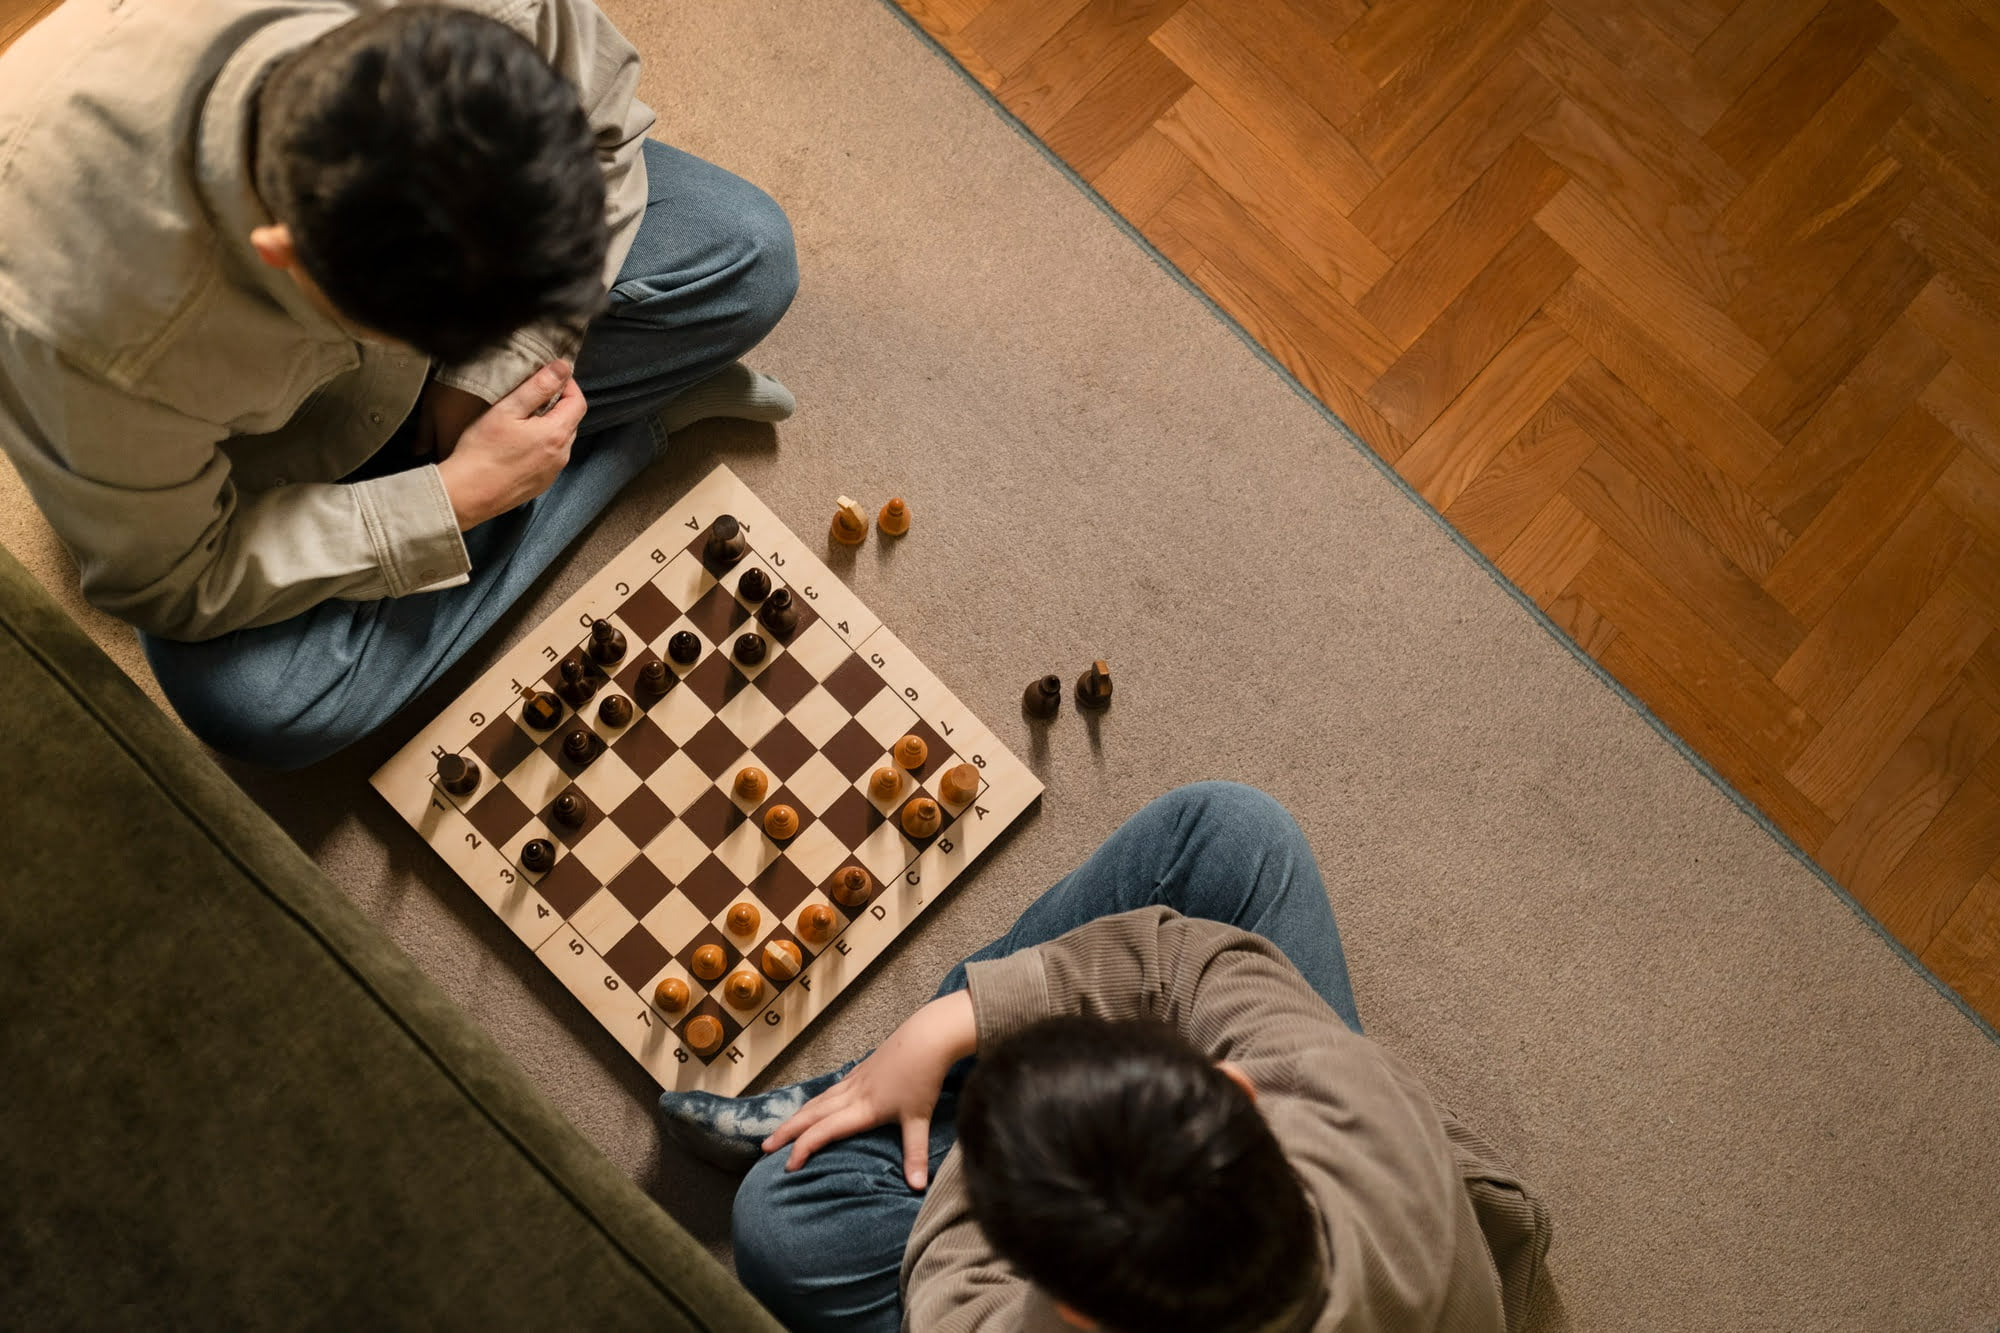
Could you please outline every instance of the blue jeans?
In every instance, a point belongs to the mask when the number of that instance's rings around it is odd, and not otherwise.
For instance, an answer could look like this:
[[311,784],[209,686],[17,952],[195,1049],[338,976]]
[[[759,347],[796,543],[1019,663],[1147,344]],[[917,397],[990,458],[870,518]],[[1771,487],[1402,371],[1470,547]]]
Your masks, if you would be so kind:
[[[269,768],[297,768],[321,760],[375,730],[455,663],[656,455],[651,416],[673,397],[741,357],[775,326],[796,292],[797,272],[790,223],[766,193],[712,164],[650,139],[643,145],[649,192],[647,208],[603,315],[591,324],[574,366],[588,406],[570,462],[545,494],[464,534],[472,565],[469,583],[437,592],[364,602],[332,599],[283,622],[191,643],[139,636],[161,688],[191,731],[223,754]],[[349,481],[420,465],[409,449],[415,415]]]
[[[966,963],[996,958],[1040,944],[1098,917],[1161,904],[1184,915],[1227,922],[1272,941],[1350,1029],[1361,1031],[1333,912],[1306,838],[1288,813],[1269,795],[1236,783],[1206,782],[1180,788],[1152,802],[1124,824],[1085,863],[1045,892],[1006,933],[953,968],[937,991],[941,996],[966,986]],[[797,1172],[784,1171],[787,1149],[762,1157],[741,1184],[732,1213],[738,1277],[791,1330],[895,1331],[900,1322],[899,1268],[923,1198],[904,1181],[900,1128],[891,1124],[822,1148]],[[948,1079],[930,1122],[929,1173],[932,1179],[953,1143],[959,1090],[972,1062],[966,1061]]]

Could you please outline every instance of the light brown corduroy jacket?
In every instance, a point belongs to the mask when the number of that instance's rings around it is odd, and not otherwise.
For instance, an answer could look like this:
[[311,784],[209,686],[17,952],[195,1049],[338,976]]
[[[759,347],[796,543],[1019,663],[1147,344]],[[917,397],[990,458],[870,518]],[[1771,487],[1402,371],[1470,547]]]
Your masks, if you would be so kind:
[[[88,601],[159,636],[195,640],[287,618],[329,598],[378,599],[464,583],[470,562],[435,466],[350,485],[332,484],[372,456],[414,406],[430,365],[409,348],[359,341],[314,308],[288,276],[261,263],[247,242],[251,228],[271,222],[249,179],[252,92],[271,65],[331,29],[392,0],[68,0],[0,57],[0,444],[76,562]],[[589,0],[456,0],[521,32],[579,92],[596,134],[613,236],[604,281],[613,282],[645,209],[646,183],[640,144],[654,117],[635,97],[639,56]],[[565,347],[554,330],[527,329],[476,363],[441,370],[436,378],[495,402]]]
[[[1257,1104],[1300,1177],[1319,1219],[1323,1286],[1318,1307],[1289,1326],[1318,1333],[1514,1333],[1524,1319],[1551,1235],[1547,1211],[1487,1143],[1435,1103],[1417,1075],[1383,1047],[1350,1031],[1271,943],[1240,929],[1155,907],[1099,919],[1037,948],[967,968],[981,1048],[1052,1014],[1168,1022],[1210,1058],[1237,1063],[1257,1090]],[[916,1333],[1010,1333],[1014,1330],[1067,1330],[1047,1300],[992,1253],[972,1216],[956,1147],[931,1182],[901,1267],[906,1329]]]

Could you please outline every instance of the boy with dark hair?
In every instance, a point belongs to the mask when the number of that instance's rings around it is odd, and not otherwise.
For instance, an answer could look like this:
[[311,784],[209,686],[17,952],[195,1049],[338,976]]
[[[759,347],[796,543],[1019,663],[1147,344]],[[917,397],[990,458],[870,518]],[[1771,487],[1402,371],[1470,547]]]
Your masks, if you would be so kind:
[[707,415],[781,421],[794,407],[784,387],[739,363],[787,309],[798,282],[789,224],[767,195],[728,173],[645,137],[654,117],[636,98],[638,54],[588,0],[480,0],[404,5],[388,0],[196,0],[172,5],[66,0],[0,59],[0,443],[76,561],[85,598],[136,626],[164,691],[193,731],[221,751],[279,768],[312,763],[372,730],[445,671],[654,456],[667,431]]
[[1526,1314],[1550,1237],[1546,1210],[1485,1142],[1435,1103],[1414,1071],[1361,1034],[1331,906],[1303,833],[1271,797],[1233,783],[1186,786],[1150,804],[1025,911],[1011,931],[952,969],[935,997],[863,1061],[808,1083],[740,1100],[668,1093],[661,1103],[671,1135],[713,1157],[762,1151],[737,1193],[733,1230],[739,1276],[789,1328],[944,1333],[1066,1327],[1152,1330],[1518,1330]]

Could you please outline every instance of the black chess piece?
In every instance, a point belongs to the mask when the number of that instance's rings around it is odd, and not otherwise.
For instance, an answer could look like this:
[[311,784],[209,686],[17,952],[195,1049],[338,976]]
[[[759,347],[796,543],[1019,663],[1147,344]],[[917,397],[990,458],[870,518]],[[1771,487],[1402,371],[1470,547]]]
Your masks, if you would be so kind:
[[1029,683],[1024,692],[1022,705],[1025,713],[1033,719],[1044,720],[1054,718],[1059,713],[1062,695],[1061,680],[1057,675],[1049,674],[1037,678]]
[[798,619],[798,611],[790,590],[786,588],[776,588],[770,594],[758,611],[758,620],[778,638],[785,639],[796,630]]
[[589,647],[590,656],[600,664],[609,666],[623,659],[627,648],[625,636],[606,620],[598,619],[592,624]]
[[749,546],[739,522],[734,516],[725,514],[717,517],[711,526],[703,550],[702,561],[711,571],[719,573],[728,569],[742,559]]
[[521,849],[520,858],[522,866],[531,873],[542,874],[551,869],[555,861],[555,846],[549,839],[535,838],[527,842]]
[[608,727],[624,727],[633,718],[633,706],[631,701],[623,695],[609,694],[600,701],[598,712],[599,719]]
[[766,655],[768,645],[762,636],[752,632],[746,632],[738,637],[734,646],[734,654],[736,661],[744,665],[754,665],[762,661]]
[[581,707],[596,691],[597,683],[589,674],[580,658],[572,656],[563,660],[559,668],[559,680],[556,691],[574,707]]
[[654,659],[647,662],[641,669],[637,678],[638,691],[643,697],[656,698],[665,694],[675,679],[664,662]]
[[469,794],[477,788],[481,779],[481,771],[477,762],[456,754],[447,753],[437,757],[437,775],[440,786],[448,793],[460,796]]
[[745,571],[739,580],[738,589],[739,596],[748,601],[759,602],[768,596],[772,587],[770,576],[762,567],[753,566]]
[[586,814],[586,807],[581,797],[573,791],[566,791],[557,797],[551,808],[551,815],[558,824],[573,829],[579,827],[584,821]]
[[552,693],[530,690],[523,693],[522,714],[523,721],[530,727],[536,730],[546,731],[552,728],[561,717],[562,708],[560,700]]
[[691,631],[682,630],[676,633],[670,639],[668,645],[668,656],[676,664],[686,666],[695,662],[701,653],[701,640]]
[[1100,710],[1108,707],[1111,701],[1113,686],[1107,662],[1098,659],[1078,678],[1075,689],[1076,700],[1080,707],[1093,710]]
[[579,726],[565,736],[562,747],[564,756],[572,762],[580,765],[589,763],[596,756],[596,746],[594,736],[587,728]]

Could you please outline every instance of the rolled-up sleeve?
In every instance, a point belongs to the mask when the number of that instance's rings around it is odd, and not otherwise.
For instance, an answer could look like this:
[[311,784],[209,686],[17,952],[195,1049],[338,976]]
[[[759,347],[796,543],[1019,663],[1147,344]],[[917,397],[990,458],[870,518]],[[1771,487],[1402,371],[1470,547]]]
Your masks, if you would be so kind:
[[77,563],[82,594],[92,605],[158,636],[193,641],[285,619],[328,599],[371,600],[465,583],[470,564],[450,500],[433,465],[357,484],[304,483],[251,493],[236,487],[220,444],[227,430],[127,394],[76,371],[44,343],[0,320],[0,441],[34,499]]
[[[655,114],[635,97],[641,71],[640,55],[601,11],[587,0],[544,0],[514,25],[528,37],[559,74],[576,87],[592,128],[597,158],[604,174],[610,241],[602,283],[607,291],[615,283],[645,212],[647,187],[642,145],[647,132],[655,122]],[[575,357],[578,345],[575,333],[547,323],[519,330],[497,349],[467,363],[438,370],[436,379],[495,403],[550,360]]]

